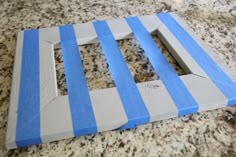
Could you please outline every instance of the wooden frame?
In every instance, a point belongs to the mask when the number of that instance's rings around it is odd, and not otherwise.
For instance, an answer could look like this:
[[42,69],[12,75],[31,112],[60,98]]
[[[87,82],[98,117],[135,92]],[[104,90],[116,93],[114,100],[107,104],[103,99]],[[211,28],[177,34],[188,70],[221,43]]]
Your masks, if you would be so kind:
[[[18,107],[22,69],[22,56],[24,37],[24,30],[18,33],[16,52],[11,93],[9,115],[6,142],[6,147],[10,149],[33,144],[48,142],[71,137],[77,136],[73,131],[73,123],[70,108],[70,104],[68,96],[58,96],[56,74],[55,72],[54,47],[60,47],[60,31],[57,26],[52,28],[45,28],[39,29],[39,58],[40,102],[39,109],[40,134],[41,142],[32,141],[28,143],[18,144],[22,142],[17,140],[16,136],[18,113]],[[227,106],[229,100],[221,90],[217,86],[194,58],[188,52],[156,14],[152,15],[140,16],[139,19],[148,32],[153,34],[157,34],[184,70],[192,74],[181,76],[179,77],[197,103],[198,107],[197,112],[209,110]],[[126,108],[122,104],[117,88],[100,89],[102,90],[89,91],[89,93],[96,122],[97,132],[116,129],[121,127],[128,123],[129,119],[126,112]],[[149,114],[149,122],[180,116],[179,109],[164,84],[162,80],[157,80],[136,84],[142,98]],[[167,15],[171,15],[183,28],[186,32],[190,34],[193,38],[225,73],[234,83],[236,80],[236,76],[223,61],[219,59],[217,55],[200,40],[176,14],[171,13]],[[94,27],[93,23],[85,23],[83,24],[77,24],[73,25],[74,30],[77,42],[80,45],[95,43],[99,42],[98,36]],[[133,32],[126,20],[127,19],[117,19],[113,20],[108,20],[107,23],[116,41],[117,40],[126,39],[133,36]],[[149,88],[157,85],[159,88]],[[31,120],[26,124],[30,124]],[[234,97],[236,100],[236,93]]]

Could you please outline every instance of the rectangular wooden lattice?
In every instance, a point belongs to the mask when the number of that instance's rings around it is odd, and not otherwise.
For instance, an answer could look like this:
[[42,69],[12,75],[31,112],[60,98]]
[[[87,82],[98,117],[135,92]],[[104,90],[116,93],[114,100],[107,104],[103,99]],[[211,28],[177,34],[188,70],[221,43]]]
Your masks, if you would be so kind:
[[[66,25],[58,27],[27,30],[18,33],[13,79],[10,102],[10,106],[6,142],[7,149],[9,149],[47,142],[71,137],[84,135],[108,130],[132,128],[146,123],[193,113],[232,105],[236,104],[236,75],[217,57],[215,53],[200,40],[176,14],[172,13],[162,13],[150,15],[103,21],[97,21],[89,23],[70,25]],[[80,56],[78,46],[98,42],[101,44],[102,49],[109,65],[109,69],[116,86],[115,88],[111,88],[89,91],[87,85]],[[159,80],[140,83],[135,83],[126,63],[118,46],[116,40],[126,39],[132,36],[134,36],[140,44],[154,69],[161,79]],[[65,69],[68,91],[68,95],[64,96],[58,96],[54,56],[54,48],[61,46]],[[152,38],[151,33],[157,34],[173,55],[181,66],[190,74],[179,76],[163,55]]]

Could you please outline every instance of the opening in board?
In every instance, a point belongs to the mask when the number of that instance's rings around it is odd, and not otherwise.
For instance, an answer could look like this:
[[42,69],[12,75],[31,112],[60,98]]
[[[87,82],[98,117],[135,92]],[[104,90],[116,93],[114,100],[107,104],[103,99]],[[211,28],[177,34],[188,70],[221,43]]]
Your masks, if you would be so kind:
[[172,66],[175,70],[179,76],[188,74],[180,65],[178,62],[170,52],[167,48],[158,37],[157,35],[152,35],[152,37],[155,42],[162,53],[166,58],[168,61]]
[[111,74],[109,70],[109,65],[106,60],[105,56],[102,51],[102,49],[99,43],[95,43],[97,44],[92,44],[79,46],[81,56],[82,62],[83,60],[84,71],[86,76],[87,82],[90,91],[91,90],[103,89],[108,88],[115,87],[115,84],[112,78]]
[[[112,78],[106,58],[99,43],[94,44],[80,45],[79,47],[81,58],[83,65],[84,71],[86,78],[88,87],[90,91],[93,90],[115,87],[115,84]],[[123,56],[136,83],[139,83],[149,81],[158,80],[159,78],[155,71],[141,46],[138,42],[135,37],[131,38],[117,41]],[[54,52],[56,71],[57,84],[58,90],[58,95],[67,95],[67,89],[65,73],[63,59],[62,54],[62,50],[59,48],[55,48]],[[176,71],[178,75],[184,75],[187,73],[183,69],[169,52],[165,46],[156,35],[152,35],[154,40],[163,54],[167,59],[168,61]]]
[[61,48],[54,48],[54,57],[55,61],[56,75],[57,82],[58,94],[60,96],[66,95],[68,94],[67,89],[65,74],[64,64],[62,55],[62,51]]
[[129,38],[131,39],[126,39],[117,41],[124,58],[136,83],[138,83],[155,80],[159,79],[154,70],[148,58],[145,56],[144,51],[139,44],[135,38]]
[[[135,37],[133,37],[129,39],[121,40],[117,41],[123,55],[128,65],[131,72],[136,83],[139,83],[149,81],[158,80],[159,78],[158,74],[155,71],[141,46]],[[176,71],[179,76],[184,75],[186,74],[182,67],[178,64],[178,63],[165,46],[156,35],[152,36],[158,47],[161,51],[168,61]]]

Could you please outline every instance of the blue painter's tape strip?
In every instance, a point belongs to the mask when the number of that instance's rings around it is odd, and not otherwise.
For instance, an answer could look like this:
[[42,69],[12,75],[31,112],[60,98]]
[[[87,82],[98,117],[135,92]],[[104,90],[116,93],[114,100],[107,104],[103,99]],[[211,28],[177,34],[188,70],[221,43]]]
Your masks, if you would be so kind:
[[183,46],[196,61],[200,66],[207,74],[215,84],[222,92],[227,98],[228,100],[228,106],[236,104],[236,85],[222,69],[214,62],[211,58],[196,42],[178,23],[170,14],[166,13],[157,14],[159,18],[173,34],[176,38]]
[[20,82],[19,96],[18,105],[17,123],[16,130],[16,145],[19,147],[42,143],[40,136],[40,91],[39,68],[39,30],[25,30],[24,33],[23,45],[22,54],[21,77]]
[[126,20],[128,24],[132,30],[139,43],[140,43],[151,63],[153,67],[156,72],[160,77],[160,78],[167,89],[170,95],[174,101],[179,111],[179,116],[192,113],[198,111],[198,105],[197,103],[184,84],[174,69],[173,69],[159,49],[154,41],[151,36],[138,18],[139,17],[130,17],[126,19]]
[[72,25],[67,25],[59,27],[60,34],[62,51],[65,69],[66,80],[67,84],[69,100],[72,119],[74,134],[76,136],[88,134],[97,132],[97,127],[93,109],[92,106],[88,88],[87,85],[86,79],[84,74],[83,67],[78,46],[75,35],[74,29]]
[[105,21],[98,21],[93,23],[98,36],[98,38],[103,49],[105,55],[107,59],[111,73],[116,85],[119,94],[127,115],[128,117],[128,122],[122,129],[135,127],[136,125],[143,124],[149,122],[150,118],[149,113],[147,110],[142,98],[135,83],[131,74],[116,42],[109,27]]

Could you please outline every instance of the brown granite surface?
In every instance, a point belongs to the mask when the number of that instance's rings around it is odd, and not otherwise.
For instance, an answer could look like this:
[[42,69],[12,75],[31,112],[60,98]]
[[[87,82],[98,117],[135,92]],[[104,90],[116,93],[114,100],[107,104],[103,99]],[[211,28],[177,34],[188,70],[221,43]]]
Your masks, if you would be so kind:
[[[232,0],[212,0],[206,1],[202,0],[198,1],[169,0],[165,1],[145,0],[132,1],[124,0],[115,0],[107,1],[89,0],[85,1],[73,0],[51,0],[47,1],[39,0],[21,0],[17,1],[11,0],[6,1],[0,0],[0,111],[0,156],[236,156],[236,107],[226,108],[204,112],[182,117],[156,122],[125,131],[109,131],[92,135],[68,139],[50,143],[7,151],[4,146],[9,102],[9,97],[12,77],[13,61],[16,44],[16,33],[20,30],[31,28],[58,26],[63,24],[87,22],[96,19],[109,19],[134,15],[145,15],[163,11],[176,11],[202,39],[236,72],[236,1]],[[111,87],[115,86],[112,80],[100,48],[98,44],[94,44],[87,46],[81,46],[84,67],[90,90]],[[136,82],[159,79],[154,72],[147,58],[143,55],[143,51],[139,46],[135,39],[131,39],[124,41],[120,41],[119,45],[134,77]],[[58,54],[56,58],[58,65],[57,70],[61,94],[66,94],[66,90],[60,55]],[[156,36],[155,38],[163,53],[164,53],[180,75],[185,74]]]

